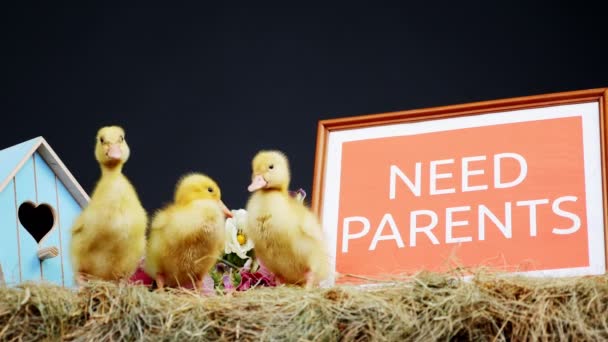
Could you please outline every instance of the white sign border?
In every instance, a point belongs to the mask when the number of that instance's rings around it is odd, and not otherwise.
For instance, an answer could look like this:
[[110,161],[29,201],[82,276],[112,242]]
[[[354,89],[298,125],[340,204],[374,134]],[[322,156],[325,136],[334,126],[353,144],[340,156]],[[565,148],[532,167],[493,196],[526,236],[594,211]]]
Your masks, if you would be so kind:
[[324,281],[324,285],[333,285],[335,281],[339,204],[342,146],[345,142],[428,133],[494,125],[569,117],[582,117],[583,127],[583,141],[587,219],[590,265],[585,267],[516,272],[511,273],[532,276],[573,276],[602,274],[606,271],[605,258],[605,248],[602,188],[602,166],[600,128],[600,104],[598,100],[574,104],[552,105],[544,107],[492,112],[451,118],[437,119],[408,123],[390,124],[372,127],[356,128],[329,132],[327,138],[327,163],[324,171],[323,206],[321,210],[323,230],[326,235],[330,257],[330,265],[331,275]]

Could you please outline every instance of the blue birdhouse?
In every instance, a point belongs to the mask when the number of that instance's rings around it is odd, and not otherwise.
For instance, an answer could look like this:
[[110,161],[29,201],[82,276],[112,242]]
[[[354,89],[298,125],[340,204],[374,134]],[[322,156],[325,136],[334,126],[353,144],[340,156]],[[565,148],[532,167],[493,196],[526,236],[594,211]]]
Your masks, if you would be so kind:
[[72,224],[89,200],[88,196],[43,137],[38,137],[0,151],[0,284],[12,285],[27,281],[45,281],[68,287],[74,286],[74,276],[71,266],[69,249],[70,241],[70,231]]

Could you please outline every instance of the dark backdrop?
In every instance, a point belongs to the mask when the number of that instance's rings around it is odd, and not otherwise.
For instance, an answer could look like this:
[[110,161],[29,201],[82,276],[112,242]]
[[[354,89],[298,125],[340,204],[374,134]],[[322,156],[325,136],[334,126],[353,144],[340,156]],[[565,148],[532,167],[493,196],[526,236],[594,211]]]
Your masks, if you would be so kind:
[[171,199],[176,179],[188,171],[206,172],[220,183],[226,204],[236,209],[246,204],[251,158],[259,148],[279,148],[288,154],[292,162],[293,186],[311,191],[317,120],[323,119],[608,86],[606,6],[579,1],[569,5],[536,2],[496,4],[493,0],[479,3],[418,1],[402,7],[352,4],[321,7],[270,7],[262,2],[249,2],[241,7],[200,1],[196,7],[82,7],[65,6],[54,3],[2,8],[2,68],[0,149],[42,134],[86,190],[90,193],[100,172],[93,156],[94,134],[101,125],[118,124],[124,127],[133,153],[124,170],[136,187],[145,207],[152,211]]

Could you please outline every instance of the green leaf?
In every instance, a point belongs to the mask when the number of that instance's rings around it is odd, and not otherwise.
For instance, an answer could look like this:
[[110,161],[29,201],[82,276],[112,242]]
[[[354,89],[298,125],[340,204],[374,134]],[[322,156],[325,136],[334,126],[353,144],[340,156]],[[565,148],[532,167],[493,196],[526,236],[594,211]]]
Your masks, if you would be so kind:
[[222,274],[219,272],[215,270],[213,270],[210,274],[210,275],[214,282],[214,287],[217,288],[221,285],[222,285],[221,278],[222,278]]
[[240,272],[234,272],[233,279],[233,284],[236,288],[240,283],[242,278],[240,274]]
[[240,268],[245,264],[246,260],[247,259],[242,259],[235,253],[231,253],[226,255],[225,254],[224,260],[228,262],[227,263],[228,265],[233,267],[234,268]]

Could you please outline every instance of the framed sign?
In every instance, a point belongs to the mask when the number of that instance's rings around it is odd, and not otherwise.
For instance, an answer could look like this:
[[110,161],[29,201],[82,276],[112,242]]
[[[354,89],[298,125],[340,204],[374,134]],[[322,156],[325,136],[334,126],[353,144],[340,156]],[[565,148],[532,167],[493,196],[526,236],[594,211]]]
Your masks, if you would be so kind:
[[606,229],[607,207],[606,180],[606,112],[608,108],[608,88],[602,88],[474,103],[319,121],[311,208],[319,215],[328,240],[332,266],[341,277],[327,280],[331,283],[355,282],[359,276],[374,279],[424,270],[445,272],[457,265],[467,268],[486,267],[514,273],[557,276],[603,274],[606,270]]

